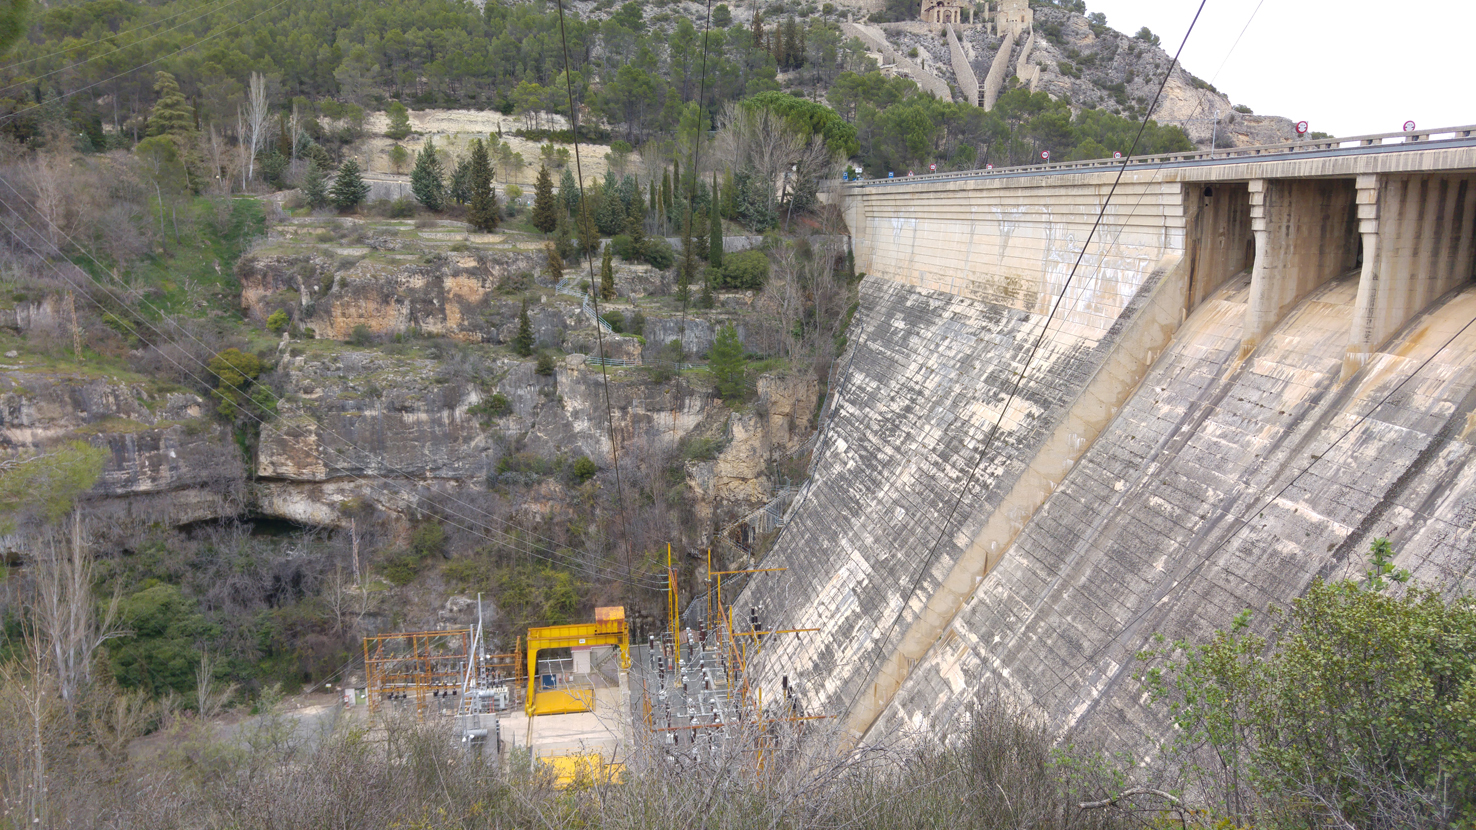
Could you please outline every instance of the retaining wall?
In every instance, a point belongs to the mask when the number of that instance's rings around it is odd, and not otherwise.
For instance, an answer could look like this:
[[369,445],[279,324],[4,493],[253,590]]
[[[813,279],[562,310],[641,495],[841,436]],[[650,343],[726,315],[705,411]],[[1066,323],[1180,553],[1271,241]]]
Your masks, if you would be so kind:
[[951,24],[947,24],[946,29],[952,64],[961,94],[968,103],[975,106],[979,106],[979,83],[965,52]]

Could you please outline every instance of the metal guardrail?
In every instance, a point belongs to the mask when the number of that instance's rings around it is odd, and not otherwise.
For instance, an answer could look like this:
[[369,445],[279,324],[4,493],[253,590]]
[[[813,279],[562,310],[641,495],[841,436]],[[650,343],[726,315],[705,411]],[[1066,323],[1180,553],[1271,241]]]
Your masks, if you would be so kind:
[[1308,153],[1381,147],[1397,150],[1420,150],[1451,143],[1473,142],[1476,125],[1325,139],[1307,139],[1275,144],[1223,149],[1199,150],[1179,153],[1143,155],[1120,159],[1099,159],[944,172],[902,177],[868,179],[834,182],[833,186],[844,189],[872,186],[1016,175],[1021,173],[1060,172],[1210,161],[1219,162]]
[[600,365],[610,367],[636,367],[644,365],[642,361],[600,357],[586,356],[586,363],[596,365]]

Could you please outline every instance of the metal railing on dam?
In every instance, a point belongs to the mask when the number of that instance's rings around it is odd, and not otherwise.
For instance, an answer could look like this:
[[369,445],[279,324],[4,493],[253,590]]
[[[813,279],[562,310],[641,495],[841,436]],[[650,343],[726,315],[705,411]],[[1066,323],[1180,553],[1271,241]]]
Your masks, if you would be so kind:
[[1005,167],[942,172],[900,177],[863,179],[855,181],[831,183],[842,192],[867,188],[962,180],[1047,175],[1077,172],[1094,172],[1125,167],[1130,170],[1198,166],[1239,162],[1281,160],[1292,156],[1310,158],[1428,150],[1455,147],[1476,147],[1476,125],[1449,128],[1364,135],[1344,138],[1308,139],[1275,144],[1163,154],[1148,154],[1119,159],[1101,159],[1057,162]]

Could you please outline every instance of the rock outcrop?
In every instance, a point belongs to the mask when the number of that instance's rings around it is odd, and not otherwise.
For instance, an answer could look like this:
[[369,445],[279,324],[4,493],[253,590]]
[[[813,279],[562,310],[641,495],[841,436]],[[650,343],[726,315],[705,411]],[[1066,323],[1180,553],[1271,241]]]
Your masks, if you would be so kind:
[[93,509],[119,527],[134,521],[180,524],[239,513],[244,503],[245,462],[228,428],[210,418],[213,403],[186,391],[162,391],[143,381],[126,381],[96,374],[30,369],[19,366],[0,372],[0,443],[8,452],[43,453],[67,441],[80,440],[107,451],[101,480],[87,496]]
[[531,285],[544,260],[541,253],[506,250],[474,253],[400,253],[370,252],[351,262],[338,261],[322,253],[243,257],[236,269],[242,288],[242,307],[249,317],[260,321],[281,309],[319,336],[347,341],[359,325],[376,335],[391,335],[414,331],[476,342],[500,342],[498,328],[507,324],[510,292]]

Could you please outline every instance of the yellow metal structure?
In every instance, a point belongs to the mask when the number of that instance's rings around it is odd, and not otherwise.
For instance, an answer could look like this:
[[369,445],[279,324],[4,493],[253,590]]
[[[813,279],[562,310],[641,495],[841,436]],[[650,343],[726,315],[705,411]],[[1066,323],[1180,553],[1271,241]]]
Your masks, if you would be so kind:
[[629,668],[629,633],[623,607],[597,608],[595,622],[532,628],[528,629],[527,648],[528,687],[524,711],[530,716],[573,712],[592,711],[594,706],[594,690],[570,689],[543,691],[537,690],[538,682],[537,660],[540,650],[607,645],[619,646],[622,668]]
[[555,787],[562,790],[572,786],[586,786],[600,784],[617,783],[624,773],[626,765],[619,763],[606,763],[600,754],[584,754],[549,757],[539,759],[541,763],[551,768],[556,775]]

